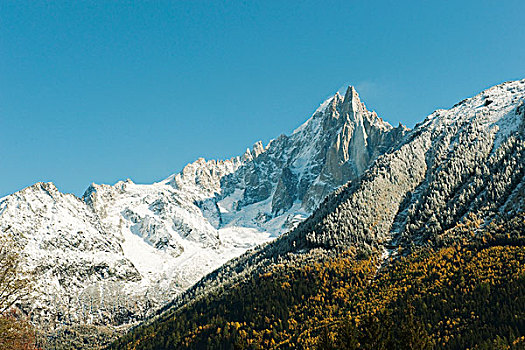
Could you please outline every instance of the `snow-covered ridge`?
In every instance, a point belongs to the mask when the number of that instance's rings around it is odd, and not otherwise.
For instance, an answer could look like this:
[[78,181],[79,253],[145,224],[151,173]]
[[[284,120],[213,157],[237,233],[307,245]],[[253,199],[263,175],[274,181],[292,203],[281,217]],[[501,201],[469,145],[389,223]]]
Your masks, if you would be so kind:
[[[394,129],[367,109],[351,86],[343,99],[338,93],[321,105],[308,121],[289,136],[281,135],[265,147],[258,141],[242,155],[226,160],[207,160],[200,158],[164,180],[154,184],[140,185],[129,180],[110,185],[91,184],[81,199],[61,193],[51,184],[39,183],[2,199],[0,206],[0,229],[22,235],[26,243],[27,264],[42,273],[39,283],[47,301],[41,303],[41,319],[52,319],[65,314],[72,319],[87,321],[78,315],[85,311],[84,299],[77,299],[85,294],[99,298],[98,308],[89,307],[89,322],[107,322],[109,317],[115,325],[142,317],[147,305],[159,306],[226,261],[261,243],[265,242],[292,228],[305,219],[327,194],[342,184],[358,177],[375,158],[390,147],[406,130],[402,128]],[[115,307],[123,298],[133,299],[135,307],[127,307],[131,314],[125,319],[100,310],[110,304]],[[48,300],[66,298],[67,302],[51,305]]]
[[496,215],[519,213],[525,209],[525,79],[499,85],[489,89],[446,110],[437,110],[411,131],[404,134],[398,143],[380,156],[355,182],[350,181],[329,195],[319,208],[304,223],[282,237],[227,263],[212,274],[208,275],[171,304],[176,309],[210,292],[230,288],[253,273],[260,274],[273,269],[275,263],[294,264],[303,261],[299,255],[311,253],[310,257],[328,255],[335,247],[337,253],[356,246],[364,249],[383,248],[397,255],[399,245],[406,251],[418,245],[437,244],[464,238],[464,232],[457,235],[454,230],[463,219],[476,217],[488,224]]
[[327,98],[324,102],[322,102],[309,119],[294,130],[292,133],[293,134],[299,133],[303,131],[309,123],[311,123],[313,118],[316,116],[322,115],[331,104],[336,103],[337,103],[343,100],[338,91],[336,94]]
[[[40,273],[39,284],[43,292],[32,310],[45,319],[69,318],[73,321],[121,324],[143,317],[146,311],[161,305],[228,260],[295,227],[313,212],[328,194],[345,183],[359,179],[375,161],[421,130],[437,134],[457,124],[457,119],[473,118],[479,126],[492,128],[496,138],[495,147],[518,128],[521,122],[513,108],[523,102],[525,84],[524,80],[491,88],[447,111],[436,111],[411,132],[401,125],[395,128],[367,109],[353,88],[349,87],[344,97],[337,94],[323,103],[306,122],[290,135],[280,135],[265,147],[259,142],[240,156],[220,161],[199,159],[161,182],[145,185],[135,184],[131,180],[121,181],[114,185],[90,185],[81,199],[61,193],[51,184],[39,183],[0,200],[0,230],[19,235],[26,245],[27,264]],[[128,313],[122,318],[120,308],[125,308]]]

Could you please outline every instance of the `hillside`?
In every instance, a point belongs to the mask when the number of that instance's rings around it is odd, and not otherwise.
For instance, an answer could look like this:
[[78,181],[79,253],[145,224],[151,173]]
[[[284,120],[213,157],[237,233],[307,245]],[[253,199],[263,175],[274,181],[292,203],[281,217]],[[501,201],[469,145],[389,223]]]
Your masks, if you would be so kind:
[[[209,336],[206,330],[213,329],[223,316],[220,312],[234,314],[233,318],[225,317],[226,322],[246,322],[247,338],[264,347],[273,339],[277,344],[288,338],[260,338],[261,324],[272,324],[272,329],[277,329],[274,321],[290,314],[296,307],[312,309],[313,305],[297,303],[297,299],[322,292],[315,283],[309,293],[308,273],[305,278],[293,275],[277,283],[292,284],[298,279],[299,286],[291,304],[277,305],[272,298],[265,297],[249,288],[250,284],[258,289],[262,282],[259,276],[273,276],[275,269],[283,269],[283,276],[297,270],[317,270],[320,275],[331,275],[329,264],[344,262],[347,254],[349,266],[358,261],[367,261],[364,274],[375,275],[377,267],[391,272],[390,261],[408,261],[405,274],[421,264],[428,265],[418,254],[436,254],[439,264],[446,265],[440,256],[450,249],[458,249],[449,254],[461,256],[463,249],[489,257],[503,247],[508,265],[516,266],[512,276],[506,276],[507,271],[496,261],[503,259],[501,255],[478,262],[476,274],[495,269],[502,275],[501,283],[516,280],[518,284],[504,285],[512,290],[518,289],[522,272],[521,242],[513,248],[497,243],[495,248],[472,248],[472,237],[458,228],[475,223],[474,240],[485,233],[490,236],[494,233],[490,226],[512,218],[519,222],[509,230],[521,233],[523,228],[520,222],[524,210],[525,140],[525,79],[495,86],[446,110],[437,110],[404,136],[395,146],[378,158],[355,180],[347,183],[329,195],[312,215],[290,232],[231,261],[207,276],[178,298],[158,316],[134,330],[115,345],[142,348],[176,348],[185,344],[194,347]],[[350,275],[336,281],[349,286],[340,293],[357,296],[365,292],[362,279],[349,283]],[[255,314],[242,321],[241,315],[254,308],[261,309],[260,304],[272,311],[262,323]],[[521,325],[512,324],[512,333],[506,333],[507,341],[524,332]],[[317,307],[331,309],[327,302],[335,297],[325,298],[322,294]],[[429,328],[432,345],[443,339]],[[307,317],[296,321],[302,326],[317,320]],[[497,335],[504,336],[499,331],[488,331],[487,342]],[[458,274],[467,274],[468,265],[460,264]],[[507,295],[495,293],[494,298],[502,301]],[[411,281],[410,275],[400,275],[400,280]],[[274,293],[289,295],[284,287]],[[454,292],[445,288],[439,292],[446,295]],[[350,317],[374,316],[368,312]],[[518,305],[523,302],[521,295],[516,295]],[[456,347],[446,340],[444,347]],[[231,295],[232,291],[239,291],[239,296]],[[270,277],[269,283],[272,287],[275,281]],[[313,344],[306,342],[301,345],[307,347]],[[319,265],[328,264],[323,268],[315,268]],[[321,317],[320,322],[330,322]],[[416,313],[413,317],[424,317]]]
[[356,259],[355,252],[350,250],[330,259],[303,260],[294,264],[276,265],[265,274],[253,274],[245,282],[225,291],[210,293],[205,298],[164,315],[145,327],[140,327],[113,344],[109,349],[242,349],[310,349],[397,349],[401,348],[422,349],[466,349],[522,348],[525,344],[525,235],[525,214],[480,229],[475,221],[464,227],[455,228],[470,238],[446,247],[424,248],[408,255],[380,269],[380,255],[360,256]]

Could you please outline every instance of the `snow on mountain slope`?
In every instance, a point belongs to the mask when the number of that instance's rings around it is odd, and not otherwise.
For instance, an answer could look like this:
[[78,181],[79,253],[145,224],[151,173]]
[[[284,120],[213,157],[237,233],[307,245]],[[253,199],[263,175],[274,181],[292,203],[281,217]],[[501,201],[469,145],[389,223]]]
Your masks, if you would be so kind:
[[36,302],[28,309],[43,320],[53,322],[87,322],[118,325],[139,319],[190,286],[203,276],[232,258],[295,227],[311,213],[326,195],[342,184],[358,178],[376,158],[396,144],[408,130],[402,126],[393,128],[374,113],[368,111],[353,88],[349,87],[343,99],[338,93],[326,101],[311,118],[289,136],[281,135],[264,147],[259,141],[241,156],[222,161],[200,159],[184,167],[182,171],[160,182],[148,185],[135,184],[130,180],[118,182],[115,186],[91,184],[81,199],[60,192],[51,184],[39,183],[0,200],[0,227],[3,232],[13,232],[24,242],[27,263],[37,274]]
[[122,240],[101,224],[95,214],[87,209],[85,204],[73,195],[60,193],[52,183],[38,183],[32,186],[0,200],[0,231],[12,234],[25,246],[26,268],[36,273],[35,303],[31,306],[34,316],[45,319],[56,318],[58,314],[76,320],[85,319],[81,312],[65,310],[70,303],[75,309],[77,304],[83,304],[85,287],[96,285],[103,281],[108,285],[123,282],[134,283],[141,280],[141,276],[131,261],[125,257],[120,244]]
[[[363,242],[369,246],[377,246],[385,241],[392,240],[397,244],[422,244],[436,239],[435,235],[454,226],[469,215],[477,215],[488,220],[499,212],[515,210],[519,206],[523,207],[523,197],[507,204],[522,187],[525,177],[525,79],[501,84],[488,89],[473,97],[462,101],[448,110],[437,110],[416,126],[396,148],[380,157],[358,184],[346,184],[328,198],[326,206],[314,214],[310,224],[305,223],[302,231],[309,245],[329,247]],[[371,203],[365,207],[360,203]]]
[[[124,253],[133,263],[146,281],[145,285],[150,290],[162,296],[161,300],[155,300],[161,303],[195,282],[195,280],[227,260],[242,253],[245,249],[266,241],[270,236],[266,233],[246,228],[226,228],[216,229],[203,215],[196,203],[210,196],[209,182],[202,187],[188,181],[179,181],[178,186],[173,180],[187,180],[187,167],[183,172],[186,178],[177,175],[162,182],[149,185],[137,185],[130,181],[120,182],[113,186],[92,184],[83,196],[88,208],[97,214],[101,222],[109,227],[118,229],[116,233],[122,237],[122,248]],[[227,160],[226,167],[233,165]],[[201,159],[197,163],[206,164]]]
[[294,234],[303,237],[296,242],[296,246],[314,246],[329,247],[346,246],[359,243],[369,247],[378,247],[384,242],[392,240],[396,244],[423,244],[437,240],[435,235],[452,228],[459,222],[469,215],[477,215],[488,220],[501,211],[514,210],[506,205],[511,195],[520,189],[525,179],[525,136],[524,129],[525,107],[525,79],[495,86],[446,110],[435,111],[421,123],[415,126],[395,148],[381,156],[364,174],[360,181],[346,184],[329,196],[323,206]]
[[214,291],[226,290],[246,279],[247,275],[272,271],[277,266],[314,263],[354,248],[365,254],[374,250],[384,252],[383,257],[387,263],[390,255],[428,245],[438,245],[468,238],[454,230],[470,219],[482,225],[488,224],[495,218],[525,211],[525,79],[495,86],[446,110],[435,111],[400,140],[396,145],[376,159],[358,179],[350,181],[329,194],[314,212],[294,229],[266,245],[258,247],[229,262],[205,277],[174,300],[166,312],[156,319],[162,322],[174,316],[174,309],[185,306],[191,309],[192,302]]
[[222,191],[215,199],[219,210],[214,214],[220,217],[222,225],[236,225],[254,227],[280,234],[290,229],[315,209],[325,196],[339,186],[360,176],[376,157],[383,153],[395,144],[407,130],[402,126],[393,128],[374,113],[367,111],[353,87],[349,87],[344,99],[338,94],[327,100],[308,121],[298,128],[289,136],[282,135],[271,141],[267,147],[250,161],[245,163],[236,171],[224,177],[222,181]]

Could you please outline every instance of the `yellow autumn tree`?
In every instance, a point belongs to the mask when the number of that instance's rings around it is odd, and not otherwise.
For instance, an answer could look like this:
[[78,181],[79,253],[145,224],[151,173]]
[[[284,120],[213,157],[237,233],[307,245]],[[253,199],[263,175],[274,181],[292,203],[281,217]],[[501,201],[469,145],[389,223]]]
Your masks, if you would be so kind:
[[22,272],[20,264],[21,261],[20,252],[15,240],[12,235],[2,231],[0,238],[0,349],[10,350],[27,349],[34,349],[34,332],[29,322],[22,316],[20,311],[16,307],[17,303],[21,301],[29,293],[30,280],[27,274]]

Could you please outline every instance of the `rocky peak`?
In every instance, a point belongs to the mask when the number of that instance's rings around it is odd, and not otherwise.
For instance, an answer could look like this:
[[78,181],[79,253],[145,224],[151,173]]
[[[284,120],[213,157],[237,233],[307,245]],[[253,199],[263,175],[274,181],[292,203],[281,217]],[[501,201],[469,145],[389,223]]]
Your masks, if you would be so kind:
[[344,99],[344,103],[351,103],[355,101],[356,101],[360,102],[358,94],[356,90],[353,86],[349,85],[345,93]]
[[243,164],[254,158],[248,149],[241,157],[237,156],[227,160],[207,160],[200,158],[196,161],[187,165],[183,168],[182,172],[172,175],[162,182],[180,190],[190,191],[199,196],[209,197],[220,192],[220,182],[223,177],[237,170]]
[[256,158],[266,150],[263,146],[261,141],[257,141],[252,147],[252,149],[247,148],[241,159],[243,162],[247,162],[251,161]]
[[[320,182],[329,184],[330,191],[348,181],[361,175],[375,158],[390,147],[405,132],[404,128],[395,133],[391,132],[393,127],[374,112],[369,112],[353,86],[349,86],[343,100],[338,93],[331,99],[330,108],[325,109],[321,115],[323,128],[317,131],[324,134],[328,149],[325,155],[326,162],[320,175]],[[328,194],[322,191],[323,195]]]
[[[278,219],[299,214],[307,215],[322,201],[325,196],[339,186],[361,175],[375,158],[387,150],[403,135],[405,130],[391,132],[393,128],[373,112],[369,112],[361,101],[354,87],[349,86],[344,98],[338,92],[328,99],[315,111],[310,119],[288,136],[282,135],[271,141],[263,152],[261,144],[254,146],[253,151],[247,151],[244,157],[245,163],[235,172],[224,178],[221,182],[222,194],[217,198],[218,202],[226,202],[238,212],[238,216],[245,218],[251,217],[250,224],[265,227],[271,223],[273,231],[282,232],[290,228],[284,224],[276,227],[276,222],[287,221]],[[256,214],[244,215],[248,205]],[[230,224],[227,216],[221,219],[222,224]],[[271,204],[270,211],[265,207],[268,200]]]
[[42,191],[46,193],[50,196],[53,197],[60,192],[58,190],[57,188],[53,182],[39,182],[35,184],[24,189],[23,192],[34,191]]
[[61,193],[57,188],[53,182],[38,182],[19,191],[13,194],[0,199],[0,204],[3,204],[7,207],[11,203],[19,203],[24,206],[27,205],[32,208],[37,208],[51,206],[64,200],[76,202],[80,200],[77,197],[71,194]]
[[[74,271],[48,269],[60,279],[64,273],[74,277],[75,288],[65,284],[56,291],[48,291],[49,296],[62,295],[74,297],[84,291],[98,288],[98,283],[109,278],[121,288],[126,287],[125,295],[134,301],[147,296],[157,306],[229,259],[256,245],[291,229],[308,216],[331,191],[347,182],[357,180],[374,160],[398,142],[405,130],[396,131],[373,112],[368,112],[352,86],[343,97],[337,93],[325,101],[306,122],[289,135],[280,135],[266,146],[258,141],[241,156],[219,161],[200,158],[159,183],[146,185],[134,184],[131,180],[120,181],[114,186],[90,184],[81,200],[72,195],[61,194],[52,183],[40,183],[0,200],[0,228],[10,226],[32,238],[28,246],[35,266],[47,266],[46,260],[57,259],[68,267],[68,251],[76,252]],[[110,272],[86,282],[81,281],[106,262]]]
[[344,100],[342,96],[338,93],[340,92],[336,92],[334,96],[332,97],[330,102],[329,105],[329,111],[332,113],[337,111],[341,106]]
[[349,86],[345,94],[342,107],[342,115],[348,115],[351,119],[356,120],[356,117],[366,111],[366,109],[360,99],[358,94],[356,90],[353,86]]
[[261,153],[262,154],[265,150],[261,141],[257,141],[252,147],[252,154],[254,158],[258,157]]

